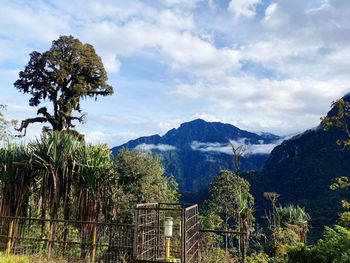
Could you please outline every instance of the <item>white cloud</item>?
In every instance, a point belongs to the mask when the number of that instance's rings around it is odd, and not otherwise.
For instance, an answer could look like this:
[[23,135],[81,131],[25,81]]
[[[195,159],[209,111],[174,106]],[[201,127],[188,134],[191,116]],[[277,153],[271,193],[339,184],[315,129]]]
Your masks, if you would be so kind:
[[232,155],[232,149],[229,144],[215,143],[204,143],[196,141],[193,141],[191,144],[191,149],[195,151],[207,152],[222,153],[228,154]]
[[[192,150],[196,151],[207,152],[218,153],[222,153],[230,155],[233,155],[232,149],[230,144],[228,143],[205,143],[196,141],[192,141],[191,146]],[[252,144],[246,143],[246,139],[241,139],[237,141],[230,141],[236,146],[244,146],[247,154],[269,154],[273,149],[275,147],[280,144],[283,140],[279,140],[274,143],[268,144]]]
[[183,6],[191,8],[195,7],[198,2],[203,1],[204,0],[161,0],[163,3],[169,6],[180,5],[185,5]]
[[239,52],[232,48],[218,48],[211,43],[190,32],[194,28],[191,16],[181,16],[168,10],[166,11],[154,13],[150,11],[152,17],[143,17],[143,19],[133,19],[129,21],[121,26],[113,22],[106,22],[96,23],[88,27],[83,30],[83,38],[95,45],[97,50],[103,55],[105,52],[110,57],[114,54],[124,56],[131,56],[136,52],[145,48],[150,48],[164,57],[164,61],[174,70],[190,75],[209,76],[218,75],[238,70],[240,68],[239,57]]
[[136,138],[139,134],[132,132],[123,132],[107,133],[103,131],[94,131],[90,132],[83,132],[86,141],[93,144],[106,144],[111,148],[121,144],[126,141]]
[[[258,79],[251,77],[230,77],[216,81],[204,83],[201,81],[192,85],[188,84],[180,84],[175,90],[170,93],[171,96],[192,98],[206,100],[212,102],[211,106],[207,107],[203,113],[199,113],[196,117],[202,117],[207,120],[221,120],[235,125],[240,128],[252,131],[267,131],[279,134],[288,134],[304,130],[319,123],[319,117],[326,114],[332,100],[343,95],[350,89],[350,85],[337,80],[327,81],[316,81],[311,78],[280,80]],[[235,112],[240,114],[234,114],[228,115],[227,112]]]
[[278,4],[276,3],[272,3],[274,4],[271,4],[267,7],[265,11],[265,15],[264,20],[266,21],[270,19],[270,18],[276,10],[278,6]]
[[57,38],[60,32],[69,30],[68,22],[71,19],[63,13],[56,11],[43,3],[30,3],[21,2],[20,8],[14,3],[6,0],[7,4],[2,4],[0,12],[1,19],[0,20],[1,34],[10,38],[20,39],[25,42],[32,41],[45,43]]
[[143,143],[138,145],[134,148],[137,150],[145,151],[149,152],[153,150],[166,151],[172,151],[176,150],[176,147],[171,145],[163,144],[156,144],[158,145],[152,144],[147,144]]
[[241,16],[244,17],[250,18],[256,15],[256,6],[261,3],[261,0],[231,0],[228,7],[228,10],[234,14],[236,20],[238,20]]
[[110,73],[118,73],[119,70],[121,65],[120,61],[113,55],[115,54],[101,54],[102,60],[106,71]]
[[141,122],[130,120],[121,115],[113,114],[92,114],[87,116],[88,120],[86,124],[81,125],[77,125],[77,130],[82,132],[85,136],[86,140],[92,143],[98,143],[107,144],[110,148],[121,145],[131,140],[145,136],[150,136],[155,134],[164,135],[169,130],[180,125],[181,120],[145,120]]
[[[350,1],[328,0],[305,1],[301,0],[270,1],[264,12],[256,14],[256,9],[265,6],[266,2],[259,0],[231,0],[227,9],[223,10],[218,2],[194,0],[190,1],[181,0],[149,1],[110,0],[92,1],[17,1],[3,0],[0,12],[0,85],[2,93],[11,96],[9,88],[17,78],[16,72],[23,69],[29,58],[28,54],[33,50],[44,51],[50,47],[50,43],[60,35],[72,34],[83,42],[93,44],[97,52],[102,58],[112,84],[116,89],[116,95],[104,107],[125,113],[124,120],[118,121],[115,116],[93,117],[96,109],[86,104],[89,122],[82,128],[89,138],[94,141],[103,140],[114,146],[139,136],[162,133],[184,121],[196,117],[202,117],[208,120],[229,122],[241,128],[254,131],[261,130],[282,134],[300,131],[318,124],[320,116],[325,115],[332,100],[343,95],[350,90],[350,19]],[[140,93],[135,89],[120,85],[120,74],[124,78],[135,78],[133,68],[141,55],[163,66],[162,76],[151,80],[144,72],[137,75],[139,82],[148,83],[151,88],[162,81],[163,89],[147,88]],[[167,104],[178,104],[182,111],[170,111]],[[241,18],[255,18],[248,21],[232,21],[232,15],[237,20]],[[151,97],[157,97],[157,103],[144,103]],[[131,104],[127,105],[121,101],[130,97]],[[21,113],[15,112],[16,119],[23,119]],[[151,72],[160,71],[157,67],[146,69]],[[12,104],[12,100],[5,100],[1,103]],[[129,64],[123,69],[123,61]],[[139,68],[149,66],[140,64]],[[170,96],[164,97],[165,92]]]
[[264,37],[257,41],[246,46],[242,50],[245,58],[261,64],[268,69],[272,69],[285,75],[291,75],[298,77],[307,75],[317,79],[322,79],[326,80],[338,77],[344,77],[350,68],[350,63],[348,59],[350,38],[349,36],[350,28],[350,22],[348,18],[350,15],[350,5],[348,1],[298,1],[283,1],[271,4],[265,11],[265,17],[261,22],[259,29],[264,33]]

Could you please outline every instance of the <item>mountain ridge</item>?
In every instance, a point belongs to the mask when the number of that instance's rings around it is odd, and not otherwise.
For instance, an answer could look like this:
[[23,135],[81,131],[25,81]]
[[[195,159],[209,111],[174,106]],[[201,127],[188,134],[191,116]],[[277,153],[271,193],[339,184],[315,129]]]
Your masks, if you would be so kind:
[[[254,175],[250,181],[252,186],[252,190],[256,201],[257,213],[260,216],[264,215],[264,210],[270,206],[269,202],[263,197],[263,192],[276,192],[281,195],[279,201],[283,204],[297,204],[305,208],[311,217],[311,227],[312,241],[315,241],[322,236],[324,224],[330,226],[336,222],[338,215],[343,210],[340,200],[347,197],[346,189],[331,191],[330,186],[337,177],[345,176],[349,177],[348,167],[350,166],[350,151],[342,149],[336,142],[339,138],[341,140],[347,138],[345,133],[340,127],[333,127],[328,131],[324,131],[322,123],[284,141],[273,149],[262,170]],[[328,117],[335,116],[338,110],[333,107],[327,114]],[[345,100],[350,101],[350,96],[348,95],[343,97]]]
[[207,122],[201,119],[196,119],[191,121],[183,123],[177,128],[171,129],[162,136],[156,135],[141,137],[111,149],[113,154],[116,154],[121,148],[126,147],[130,149],[142,149],[157,154],[161,157],[165,170],[166,175],[173,174],[179,185],[180,190],[195,192],[205,188],[218,173],[222,169],[232,169],[232,151],[228,143],[233,142],[237,145],[242,144],[246,145],[252,153],[249,158],[242,158],[242,170],[260,170],[265,162],[272,147],[281,140],[280,136],[268,133],[258,134],[240,129],[234,125],[218,122]]

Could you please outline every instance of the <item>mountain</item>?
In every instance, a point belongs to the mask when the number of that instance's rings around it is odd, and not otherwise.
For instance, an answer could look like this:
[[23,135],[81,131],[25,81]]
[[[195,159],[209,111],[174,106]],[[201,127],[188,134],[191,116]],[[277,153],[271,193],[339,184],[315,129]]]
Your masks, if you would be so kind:
[[197,119],[192,121],[181,124],[179,128],[168,131],[164,136],[154,135],[136,139],[111,149],[114,154],[124,147],[131,149],[136,149],[149,151],[160,156],[164,166],[166,175],[173,174],[179,185],[179,189],[183,191],[196,192],[208,186],[214,176],[216,176],[221,169],[233,169],[232,157],[232,150],[229,143],[233,142],[237,145],[245,145],[250,156],[242,159],[241,164],[241,170],[259,170],[263,168],[265,162],[274,146],[279,143],[281,139],[279,136],[268,133],[264,133],[258,134],[242,130],[232,125],[218,122],[207,122],[201,119]]
[[[350,176],[349,168],[350,166],[350,151],[344,149],[336,144],[336,140],[346,138],[346,134],[341,128],[333,127],[328,131],[324,131],[321,123],[316,127],[294,137],[284,141],[273,149],[263,169],[251,177],[252,190],[255,198],[257,210],[257,214],[262,215],[265,213],[262,211],[270,206],[269,202],[263,198],[263,192],[276,192],[281,195],[279,201],[284,204],[291,203],[305,206],[306,210],[311,216],[311,228],[312,236],[315,240],[322,235],[324,225],[332,225],[335,223],[339,213],[342,209],[340,200],[346,197],[346,190],[341,190],[331,191],[330,186],[336,177],[346,176]],[[327,116],[329,117],[335,115],[337,111],[333,107]],[[343,99],[350,100],[350,95]]]

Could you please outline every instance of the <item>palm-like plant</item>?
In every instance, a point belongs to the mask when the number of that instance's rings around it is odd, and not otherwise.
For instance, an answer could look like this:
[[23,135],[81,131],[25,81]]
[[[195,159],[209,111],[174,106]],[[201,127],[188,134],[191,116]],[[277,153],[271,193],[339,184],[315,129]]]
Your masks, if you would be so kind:
[[290,206],[282,207],[280,204],[275,210],[275,220],[274,224],[279,227],[292,229],[299,236],[300,240],[300,242],[305,242],[306,235],[308,231],[308,223],[310,219],[310,216],[306,213],[304,208],[300,208],[299,206],[288,205]]
[[49,134],[43,133],[40,139],[35,141],[29,145],[33,152],[33,168],[38,172],[39,176],[37,181],[40,185],[41,192],[40,196],[42,204],[43,217],[46,217],[48,210],[53,218],[57,217],[58,210],[61,200],[63,204],[64,219],[68,219],[69,215],[69,197],[71,189],[72,174],[75,168],[75,159],[76,149],[79,142],[74,136],[63,132],[53,132]]
[[112,164],[110,158],[110,151],[106,145],[100,146],[102,145],[94,146],[85,144],[81,144],[78,149],[76,158],[77,166],[74,182],[77,199],[77,217],[83,221],[101,221],[103,218],[104,198],[108,192],[108,189],[110,185],[110,180]]
[[23,144],[18,145],[16,144],[6,143],[0,150],[0,170],[1,192],[1,207],[0,214],[10,216],[19,216],[24,203],[28,199],[28,195],[30,188],[32,185],[33,174],[30,168],[30,150]]
[[249,245],[249,241],[251,230],[251,225],[255,218],[254,218],[253,214],[254,210],[252,201],[250,200],[250,196],[247,192],[245,193],[240,192],[235,198],[236,211],[235,215],[235,219],[237,223],[238,232],[245,233],[240,235],[239,242],[239,250],[241,254],[242,258],[242,262],[246,262],[246,258],[247,250]]

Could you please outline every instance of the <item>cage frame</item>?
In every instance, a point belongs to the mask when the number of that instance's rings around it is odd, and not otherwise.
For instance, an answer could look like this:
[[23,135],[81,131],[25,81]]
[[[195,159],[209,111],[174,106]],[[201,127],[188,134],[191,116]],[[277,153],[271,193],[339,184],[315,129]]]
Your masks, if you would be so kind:
[[[135,210],[134,242],[133,247],[133,260],[140,263],[153,262],[163,263],[167,262],[165,258],[161,258],[162,238],[162,229],[161,214],[165,212],[169,212],[177,214],[179,221],[179,226],[174,226],[175,229],[179,230],[180,241],[178,255],[181,263],[198,263],[200,254],[200,241],[198,215],[198,205],[189,203],[144,203],[136,205]],[[146,247],[144,252],[144,244],[150,244],[154,247]],[[146,228],[148,232],[144,232]],[[148,254],[144,254],[146,250]]]

